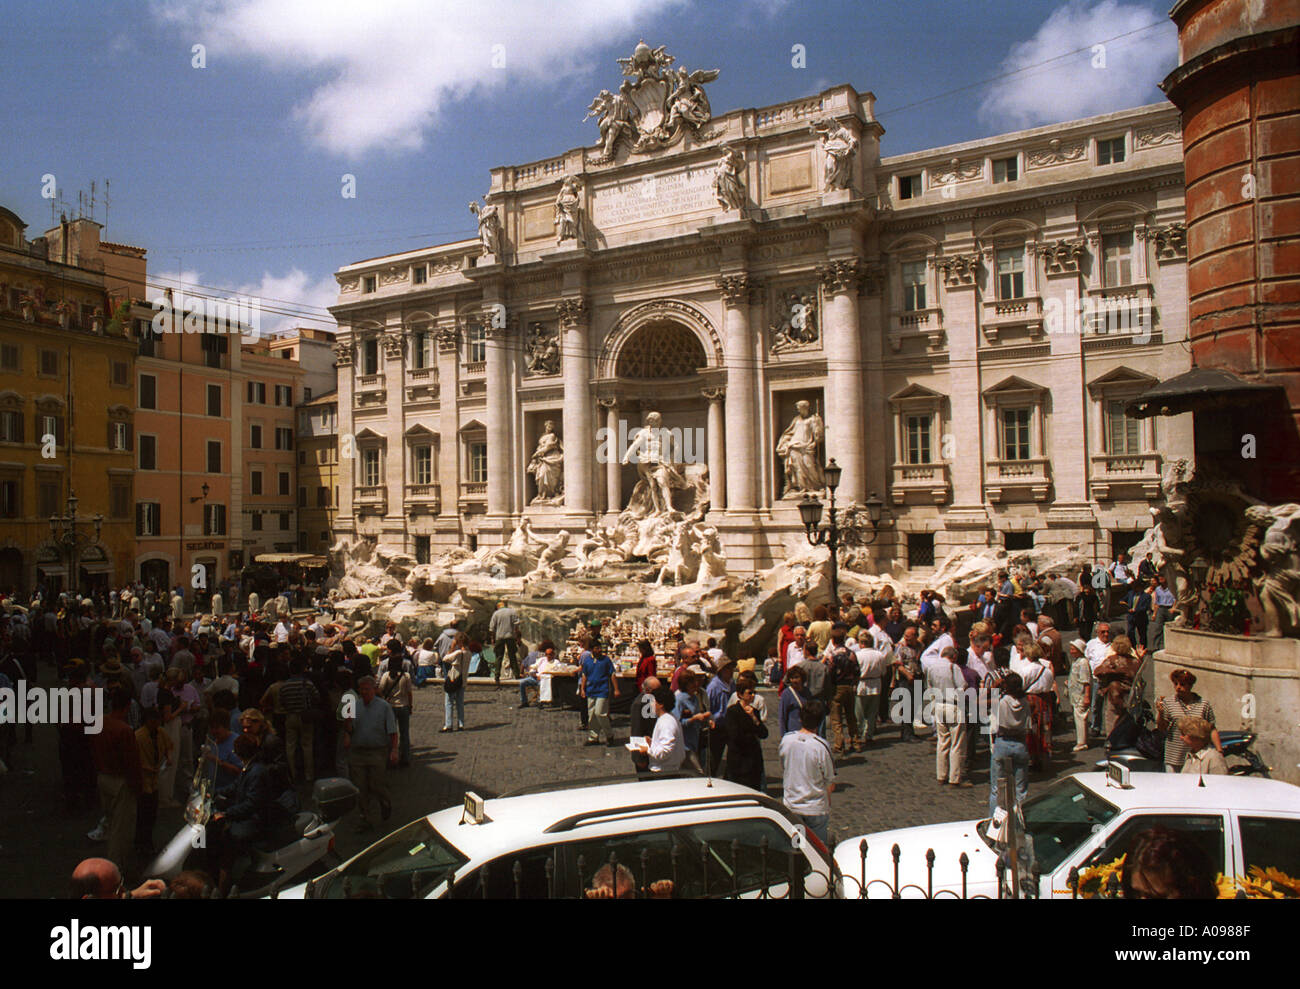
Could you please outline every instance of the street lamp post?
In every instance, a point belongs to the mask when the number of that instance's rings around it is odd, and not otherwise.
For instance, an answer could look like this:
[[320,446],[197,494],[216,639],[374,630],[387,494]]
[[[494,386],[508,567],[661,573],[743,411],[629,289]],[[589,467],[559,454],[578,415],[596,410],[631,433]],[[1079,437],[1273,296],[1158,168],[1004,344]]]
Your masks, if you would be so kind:
[[[50,520],[51,541],[59,548],[61,555],[66,558],[68,566],[68,589],[80,597],[79,558],[83,547],[100,541],[104,517],[101,513],[87,518],[76,515],[79,501],[74,492],[70,490],[65,515],[51,515]],[[79,524],[90,523],[95,527],[93,541],[88,533],[79,529]]]
[[[821,525],[823,510],[822,501],[807,494],[798,506],[809,543],[814,546],[826,545],[830,551],[830,572],[832,601],[837,607],[839,602],[838,550],[842,542],[834,494],[842,475],[842,469],[832,457],[824,467],[824,475],[829,496],[829,511],[827,525]],[[871,538],[861,538],[863,545],[875,542],[883,512],[883,503],[873,491],[865,502],[871,527]]]

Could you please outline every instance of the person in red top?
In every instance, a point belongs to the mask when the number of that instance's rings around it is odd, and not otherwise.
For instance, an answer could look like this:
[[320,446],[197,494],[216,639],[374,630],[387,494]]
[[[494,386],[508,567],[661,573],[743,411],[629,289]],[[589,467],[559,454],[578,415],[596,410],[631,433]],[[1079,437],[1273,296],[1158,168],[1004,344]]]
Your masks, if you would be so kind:
[[636,672],[636,683],[638,692],[640,692],[645,679],[657,675],[657,662],[652,645],[646,640],[642,640],[637,643],[640,656]]
[[101,732],[92,736],[91,747],[93,759],[98,772],[97,783],[104,815],[107,821],[108,841],[107,857],[123,871],[127,868],[127,859],[135,834],[138,796],[142,788],[142,772],[135,735],[126,720],[131,700],[130,692],[118,684],[107,690],[109,710]]
[[778,658],[783,678],[788,668],[786,658],[787,647],[794,639],[794,630],[797,620],[796,614],[792,611],[784,614],[782,618],[782,624],[779,631],[778,646]]

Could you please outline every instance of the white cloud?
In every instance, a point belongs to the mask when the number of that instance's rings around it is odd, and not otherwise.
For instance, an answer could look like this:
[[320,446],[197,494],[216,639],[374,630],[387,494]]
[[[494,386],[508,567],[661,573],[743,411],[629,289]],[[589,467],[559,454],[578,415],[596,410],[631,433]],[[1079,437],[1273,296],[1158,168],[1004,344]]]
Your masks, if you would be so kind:
[[[331,317],[323,309],[337,302],[338,284],[331,275],[314,282],[309,275],[295,267],[289,273],[279,276],[265,271],[258,282],[241,285],[237,293],[257,301],[262,307],[261,332],[264,337],[278,335],[300,326],[311,328],[332,330],[336,328]],[[301,312],[301,317],[285,315],[285,311]]]
[[311,94],[295,111],[313,141],[335,154],[353,157],[375,150],[418,149],[446,104],[509,86],[552,82],[581,68],[593,50],[621,37],[630,37],[638,20],[684,5],[688,0],[569,0],[564,4],[510,0],[391,0],[383,3],[336,0],[173,0],[155,5],[155,14],[185,34],[185,41],[206,44],[209,67],[224,59],[250,58],[273,69],[309,74],[317,81]]
[[[1177,34],[1174,25],[1160,9],[1112,0],[1091,4],[1083,0],[1072,0],[1049,16],[1031,39],[1013,45],[1001,66],[1001,73],[1016,73],[990,84],[990,90],[979,107],[980,118],[993,126],[1019,129],[1113,111],[1159,101],[1162,97],[1156,85],[1177,63]],[[1103,52],[1095,52],[1092,46],[1105,43]],[[1159,26],[1147,30],[1138,30],[1154,23]]]

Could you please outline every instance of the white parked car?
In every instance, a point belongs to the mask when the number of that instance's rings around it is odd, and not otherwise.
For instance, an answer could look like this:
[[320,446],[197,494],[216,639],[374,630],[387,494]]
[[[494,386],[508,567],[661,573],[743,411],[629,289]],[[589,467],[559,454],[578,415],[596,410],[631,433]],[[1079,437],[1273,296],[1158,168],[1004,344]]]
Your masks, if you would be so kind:
[[[1027,799],[1023,809],[1026,834],[1032,839],[1033,865],[1039,873],[1039,898],[1070,898],[1069,870],[1109,864],[1126,852],[1135,835],[1161,825],[1191,835],[1202,845],[1215,871],[1235,880],[1245,878],[1252,866],[1277,869],[1291,876],[1300,876],[1300,786],[1254,777],[1133,773],[1130,788],[1116,787],[1104,773],[1082,773],[1058,781]],[[859,898],[865,883],[867,898],[892,897],[896,888],[903,898],[934,896],[998,897],[997,849],[989,834],[990,822],[973,820],[880,832],[838,842],[833,856],[842,875],[840,896]],[[964,890],[960,861],[963,852],[968,861]],[[901,849],[896,877],[892,851],[894,844]],[[859,846],[865,838],[867,845],[865,870]],[[927,866],[928,850],[934,850],[933,870]]]
[[[442,810],[408,824],[312,882],[280,892],[280,898],[584,898],[598,885],[612,890],[617,872],[617,895],[689,898],[789,896],[791,877],[801,873],[806,897],[825,897],[833,891],[831,853],[812,838],[804,840],[796,822],[778,801],[739,784],[693,777],[566,787],[483,800],[467,795],[466,805]],[[598,877],[614,856],[615,868]]]

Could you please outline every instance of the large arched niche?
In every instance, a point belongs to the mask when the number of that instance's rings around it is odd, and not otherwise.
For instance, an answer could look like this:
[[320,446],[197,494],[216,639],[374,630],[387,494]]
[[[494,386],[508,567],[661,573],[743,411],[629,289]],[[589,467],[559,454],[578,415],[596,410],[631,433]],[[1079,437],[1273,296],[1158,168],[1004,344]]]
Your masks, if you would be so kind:
[[707,368],[724,366],[721,340],[708,318],[696,306],[677,300],[653,300],[630,309],[621,316],[606,338],[598,364],[597,375],[603,379],[664,379],[684,377]]

